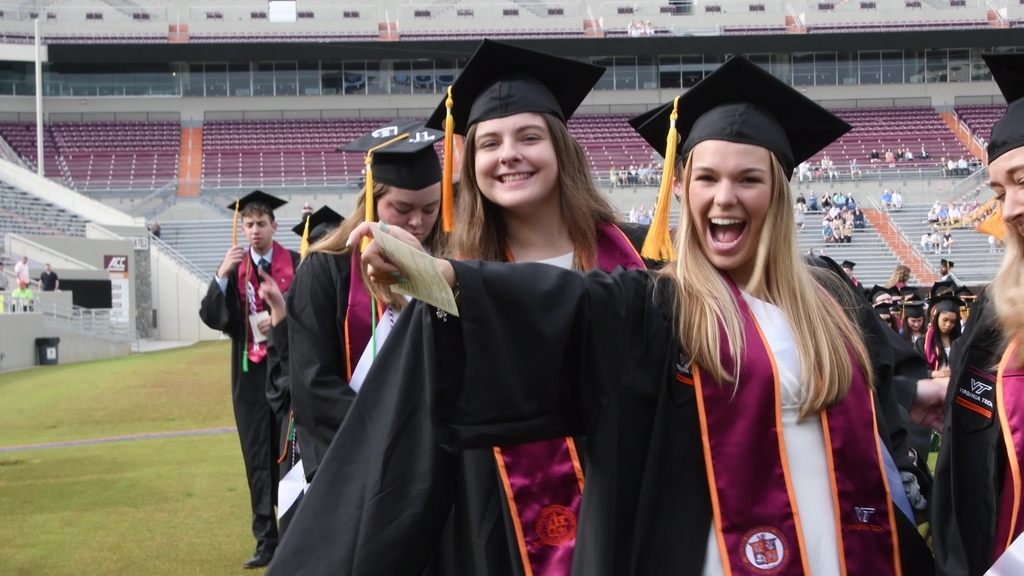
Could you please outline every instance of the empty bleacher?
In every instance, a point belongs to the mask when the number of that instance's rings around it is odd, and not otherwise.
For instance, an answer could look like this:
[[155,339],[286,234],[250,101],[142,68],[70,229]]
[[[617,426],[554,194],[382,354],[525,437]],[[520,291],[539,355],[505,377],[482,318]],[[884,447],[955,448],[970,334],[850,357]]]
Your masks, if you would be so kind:
[[975,135],[987,141],[990,139],[992,127],[1000,118],[1006,110],[1006,105],[982,105],[980,106],[957,106],[955,110],[957,114]]
[[0,183],[0,239],[7,233],[24,234],[72,236],[84,237],[86,220],[77,215],[55,206],[25,191]]
[[[214,276],[232,242],[231,220],[198,220],[196,221],[169,221],[161,223],[161,240],[169,245],[210,277]],[[302,239],[291,232],[291,228],[299,223],[299,219],[277,218],[278,230],[273,239],[286,248],[298,251]],[[244,242],[244,237],[240,230],[238,235],[239,241]]]
[[986,283],[991,281],[997,272],[1003,256],[1002,251],[990,252],[988,237],[972,228],[961,228],[952,230],[953,244],[951,254],[944,251],[940,254],[929,253],[925,255],[920,247],[920,241],[924,233],[931,231],[931,225],[926,221],[931,205],[908,205],[902,210],[889,212],[889,217],[901,227],[905,235],[925,257],[934,270],[938,272],[941,258],[955,262],[954,273],[961,282],[970,283]]
[[[58,167],[65,184],[77,190],[149,190],[161,187],[176,177],[180,144],[180,125],[175,122],[110,122],[76,123],[51,123],[44,128],[44,149],[48,176],[54,177]],[[4,137],[19,154],[35,164],[36,157],[35,123],[0,123],[0,136]]]

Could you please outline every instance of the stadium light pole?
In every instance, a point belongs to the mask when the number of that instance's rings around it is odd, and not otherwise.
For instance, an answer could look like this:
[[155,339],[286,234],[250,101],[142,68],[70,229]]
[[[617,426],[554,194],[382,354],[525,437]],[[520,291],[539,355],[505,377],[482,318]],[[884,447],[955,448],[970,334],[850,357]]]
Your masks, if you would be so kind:
[[45,177],[44,162],[43,114],[43,101],[42,92],[43,88],[42,75],[41,42],[40,19],[37,15],[35,22],[35,83],[37,138],[37,171],[39,175]]

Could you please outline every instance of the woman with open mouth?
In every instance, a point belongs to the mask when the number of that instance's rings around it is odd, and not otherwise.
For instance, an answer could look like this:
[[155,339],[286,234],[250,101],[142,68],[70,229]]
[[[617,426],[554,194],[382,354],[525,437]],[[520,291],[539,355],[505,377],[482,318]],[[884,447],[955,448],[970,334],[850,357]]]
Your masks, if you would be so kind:
[[[849,130],[847,124],[747,60],[735,57],[671,104],[643,116],[634,124],[667,158],[665,178],[671,184],[677,153],[684,162],[681,224],[673,247],[666,217],[672,185],[663,185],[643,256],[674,262],[656,274],[640,270],[578,272],[544,265],[435,260],[458,302],[459,318],[418,302],[399,322],[411,327],[401,345],[387,349],[366,380],[383,394],[419,394],[416,412],[410,407],[374,417],[403,422],[402,434],[390,434],[375,450],[382,454],[400,451],[410,428],[434,430],[451,450],[585,434],[588,466],[572,568],[574,575],[663,574],[933,574],[931,555],[917,532],[892,454],[906,454],[905,446],[893,445],[883,414],[896,402],[885,385],[876,390],[868,348],[846,311],[856,306],[846,280],[804,265],[798,253],[788,182],[794,167]],[[388,284],[398,270],[374,242],[364,254],[370,278]],[[413,473],[387,457],[375,470],[374,485],[390,487]],[[392,226],[385,232],[415,248],[414,238]],[[374,225],[361,225],[350,238],[358,242]],[[538,522],[552,532],[565,524]]]

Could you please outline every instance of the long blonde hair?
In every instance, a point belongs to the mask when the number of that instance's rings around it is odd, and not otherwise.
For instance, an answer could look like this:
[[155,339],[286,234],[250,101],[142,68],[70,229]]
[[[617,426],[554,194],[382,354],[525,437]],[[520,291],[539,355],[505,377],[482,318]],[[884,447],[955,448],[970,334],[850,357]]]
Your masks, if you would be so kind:
[[[998,321],[1007,342],[1017,341],[1020,345],[1024,345],[1024,265],[1024,239],[1017,227],[1007,225],[1004,237],[1006,247],[1001,266],[991,286]],[[1024,353],[1017,352],[1014,366],[1024,365]]]
[[[817,413],[845,398],[849,390],[853,372],[848,346],[870,387],[872,380],[872,371],[859,329],[846,317],[853,302],[852,298],[841,307],[815,279],[820,275],[803,262],[797,248],[796,232],[788,177],[775,155],[771,154],[771,199],[756,253],[754,271],[747,289],[762,293],[785,314],[797,347],[802,373],[801,418]],[[660,272],[675,281],[678,297],[677,310],[684,311],[677,319],[681,346],[694,362],[720,383],[738,383],[743,345],[743,327],[737,303],[722,274],[703,254],[697,227],[687,201],[692,169],[692,150],[683,167],[680,226],[676,237],[677,261]],[[721,363],[722,345],[727,344],[733,358],[734,373],[727,373]],[[830,272],[820,271],[822,283],[837,283]],[[721,341],[719,326],[724,327],[726,344]]]
[[[350,255],[358,246],[346,246],[350,235],[365,219],[366,194],[364,190],[360,195],[355,207],[348,217],[331,232],[309,247],[307,255],[318,252],[338,256]],[[400,309],[406,305],[407,301],[394,295],[388,287],[378,283],[369,281],[364,267],[360,267],[359,273],[368,292],[395,309]],[[440,257],[446,255],[447,237],[441,230],[441,219],[439,215],[424,244],[430,249],[432,254]],[[373,190],[374,213],[378,214],[379,201],[391,190],[388,185],[376,181]]]
[[905,283],[910,280],[911,269],[905,265],[900,264],[896,266],[889,280],[885,285],[885,288],[893,288],[899,283]]
[[[575,249],[573,268],[579,270],[590,269],[596,260],[596,223],[616,221],[616,215],[609,202],[595,187],[584,152],[563,123],[552,115],[542,114],[548,127],[556,157],[558,170],[557,181],[562,215]],[[456,210],[456,229],[452,236],[452,250],[459,258],[506,262],[507,231],[502,214],[502,208],[485,197],[477,184],[475,164],[476,147],[475,142],[476,124],[469,129],[465,139],[460,189]]]

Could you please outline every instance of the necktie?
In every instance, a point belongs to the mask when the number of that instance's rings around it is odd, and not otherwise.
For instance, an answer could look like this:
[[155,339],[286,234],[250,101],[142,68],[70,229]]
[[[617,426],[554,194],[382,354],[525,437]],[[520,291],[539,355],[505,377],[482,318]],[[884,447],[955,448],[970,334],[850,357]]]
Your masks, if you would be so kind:
[[[269,275],[270,273],[270,264],[265,258],[261,258],[258,264],[258,268]],[[257,273],[257,281],[258,283],[262,282],[262,277]]]

